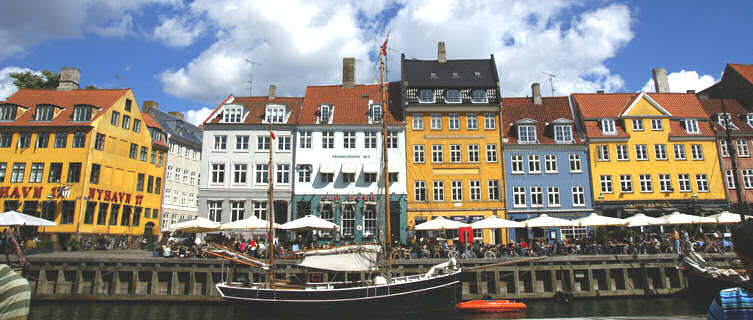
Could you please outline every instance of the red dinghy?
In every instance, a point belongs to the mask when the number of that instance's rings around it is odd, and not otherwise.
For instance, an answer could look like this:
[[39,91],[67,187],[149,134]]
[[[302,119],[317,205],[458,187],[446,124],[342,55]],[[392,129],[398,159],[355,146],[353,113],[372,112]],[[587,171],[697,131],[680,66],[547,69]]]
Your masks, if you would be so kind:
[[469,312],[500,312],[523,311],[527,308],[524,303],[507,300],[471,300],[469,301],[463,302],[456,305],[457,310]]

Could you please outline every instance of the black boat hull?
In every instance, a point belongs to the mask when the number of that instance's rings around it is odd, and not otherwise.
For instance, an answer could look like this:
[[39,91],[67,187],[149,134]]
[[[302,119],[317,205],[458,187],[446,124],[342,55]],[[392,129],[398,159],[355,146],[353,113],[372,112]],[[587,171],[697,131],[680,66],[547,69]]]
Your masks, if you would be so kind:
[[430,278],[389,285],[341,289],[319,290],[275,290],[237,287],[218,284],[217,289],[223,298],[248,305],[252,305],[255,310],[262,310],[276,314],[304,314],[311,315],[350,314],[406,314],[433,311],[454,310],[456,304],[461,302],[462,291],[460,271]]
[[721,290],[734,287],[739,286],[738,282],[725,278],[715,278],[709,275],[702,274],[691,272],[685,274],[687,282],[687,287],[683,293],[687,296],[698,299],[709,300],[716,296]]

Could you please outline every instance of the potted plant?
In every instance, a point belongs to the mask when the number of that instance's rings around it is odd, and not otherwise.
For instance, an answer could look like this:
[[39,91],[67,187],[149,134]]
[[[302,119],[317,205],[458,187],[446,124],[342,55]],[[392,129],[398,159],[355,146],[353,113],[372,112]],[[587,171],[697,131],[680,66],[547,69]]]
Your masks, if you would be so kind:
[[164,248],[160,245],[155,245],[152,252],[153,256],[154,257],[160,257],[162,253],[163,249]]
[[75,238],[72,237],[67,240],[65,244],[67,251],[76,251],[80,249],[80,245],[79,241]]

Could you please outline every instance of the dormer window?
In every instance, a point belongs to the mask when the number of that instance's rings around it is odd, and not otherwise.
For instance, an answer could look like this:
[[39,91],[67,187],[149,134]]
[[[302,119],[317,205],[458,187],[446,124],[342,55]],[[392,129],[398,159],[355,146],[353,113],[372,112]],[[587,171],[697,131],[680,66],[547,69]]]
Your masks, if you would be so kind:
[[325,104],[321,105],[320,104],[319,113],[319,123],[330,123],[333,111],[333,107],[329,105]]
[[433,103],[435,102],[435,98],[432,90],[428,89],[423,89],[419,91],[419,102],[422,103]]
[[439,78],[437,74],[438,73],[433,72],[431,73],[430,74],[430,79],[437,79]]
[[474,78],[476,79],[480,79],[481,77],[481,73],[477,71],[475,72],[474,73]]
[[11,121],[15,120],[17,111],[17,106],[15,105],[4,105],[0,106],[0,121]]
[[753,127],[753,113],[750,113],[746,114],[746,123],[751,127]]
[[370,123],[381,123],[383,114],[382,113],[382,109],[381,105],[371,105],[369,112],[369,119]]
[[460,77],[459,73],[455,72],[452,72],[451,75],[452,79],[459,79]]
[[241,123],[242,119],[242,108],[240,107],[226,107],[223,113],[223,123]]
[[697,120],[691,119],[685,119],[684,122],[686,133],[691,134],[698,134],[701,132],[700,131]]
[[472,91],[472,95],[471,98],[473,103],[486,103],[488,102],[485,90],[477,89]]
[[616,132],[615,123],[613,119],[605,119],[601,120],[602,129],[602,133],[606,135],[612,135],[616,134]]
[[73,117],[72,121],[83,122],[87,122],[91,120],[91,117],[92,107],[87,105],[75,105],[74,108]]
[[555,135],[554,135],[556,144],[557,143],[572,143],[573,139],[572,132],[572,127],[569,125],[555,125],[554,127],[554,131]]
[[458,90],[452,89],[446,91],[446,102],[449,103],[459,103],[461,102],[460,91]]
[[727,128],[726,124],[729,123],[729,129],[733,130],[737,130],[738,128],[732,123],[731,114],[729,113],[718,113],[717,116],[717,123],[724,128],[727,129]]
[[266,116],[265,118],[267,123],[271,123],[280,124],[285,123],[285,115],[286,111],[284,106],[266,106]]
[[55,107],[51,105],[38,105],[36,109],[35,117],[35,121],[51,121],[53,117],[54,113],[54,109]]
[[518,128],[518,142],[528,144],[532,143],[536,143],[536,127],[533,125],[519,125]]

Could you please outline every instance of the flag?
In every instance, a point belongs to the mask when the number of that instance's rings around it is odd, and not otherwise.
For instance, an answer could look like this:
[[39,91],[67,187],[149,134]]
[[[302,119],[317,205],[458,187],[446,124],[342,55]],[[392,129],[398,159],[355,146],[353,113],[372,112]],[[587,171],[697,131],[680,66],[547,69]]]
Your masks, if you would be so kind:
[[270,128],[269,134],[270,132],[270,136],[272,140],[276,139],[276,137],[272,130]]
[[389,31],[384,42],[382,46],[381,47],[381,52],[382,56],[386,56],[386,49],[389,37],[390,32]]

